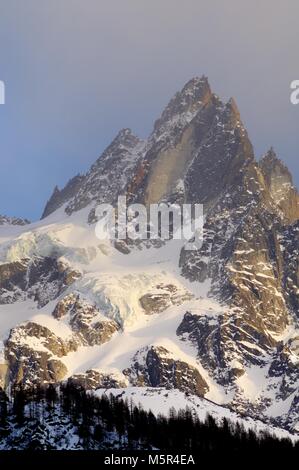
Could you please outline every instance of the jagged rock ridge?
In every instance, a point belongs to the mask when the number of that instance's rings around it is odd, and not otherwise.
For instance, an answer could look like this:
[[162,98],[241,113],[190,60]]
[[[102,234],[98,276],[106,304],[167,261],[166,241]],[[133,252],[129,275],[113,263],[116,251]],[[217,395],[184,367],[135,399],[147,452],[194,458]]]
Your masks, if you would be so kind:
[[0,226],[5,226],[10,225],[21,226],[29,224],[31,222],[27,219],[14,217],[9,217],[4,215],[0,215]]

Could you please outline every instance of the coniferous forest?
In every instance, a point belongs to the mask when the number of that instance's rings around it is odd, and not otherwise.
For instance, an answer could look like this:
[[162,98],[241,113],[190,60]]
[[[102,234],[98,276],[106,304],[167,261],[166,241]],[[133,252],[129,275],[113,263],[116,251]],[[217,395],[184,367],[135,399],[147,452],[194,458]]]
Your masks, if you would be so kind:
[[97,397],[73,385],[67,384],[59,387],[50,386],[26,390],[19,386],[12,390],[9,397],[1,390],[0,395],[0,450],[29,450],[33,451],[52,450],[153,450],[188,453],[215,453],[222,451],[249,453],[261,451],[271,454],[275,452],[299,455],[299,443],[295,444],[289,439],[280,439],[266,433],[255,434],[252,430],[245,430],[240,423],[231,423],[225,418],[219,424],[208,414],[204,422],[200,422],[191,409],[176,411],[171,409],[168,417],[162,416],[155,417],[152,412],[148,412],[130,402],[125,401],[112,395]]

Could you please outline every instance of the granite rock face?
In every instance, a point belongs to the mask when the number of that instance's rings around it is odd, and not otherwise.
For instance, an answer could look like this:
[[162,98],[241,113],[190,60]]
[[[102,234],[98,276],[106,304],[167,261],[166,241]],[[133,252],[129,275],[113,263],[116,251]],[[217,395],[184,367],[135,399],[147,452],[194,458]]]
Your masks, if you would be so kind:
[[139,300],[141,306],[144,311],[147,315],[150,315],[163,312],[168,308],[175,305],[181,305],[186,301],[192,299],[192,294],[186,290],[187,291],[179,291],[175,285],[167,284],[169,285],[160,285],[162,284],[156,286],[156,289],[149,292],[143,295]]
[[[297,250],[296,220],[298,207],[298,195],[293,188],[289,189],[292,196],[279,199],[272,180],[267,180],[257,164],[249,159],[247,164],[240,169],[240,182],[237,186],[229,184],[220,195],[216,203],[214,197],[207,200],[206,225],[206,235],[202,248],[196,254],[182,251],[180,262],[183,274],[192,281],[203,281],[208,278],[212,281],[210,294],[228,306],[228,313],[217,319],[197,319],[185,318],[178,331],[190,333],[193,341],[197,338],[199,357],[212,369],[216,366],[214,373],[218,380],[230,383],[234,374],[234,363],[237,363],[237,377],[241,372],[245,364],[265,364],[269,359],[269,354],[274,354],[278,345],[277,338],[296,320],[297,298],[296,292],[297,272],[297,257],[295,252],[291,262],[290,248]],[[274,164],[272,154],[271,165],[280,167],[279,161]],[[190,332],[190,321],[196,328]],[[282,204],[290,209],[282,212]],[[208,347],[205,338],[209,341]]]
[[191,393],[200,396],[204,396],[209,389],[208,385],[199,372],[198,369],[187,363],[178,359],[174,358],[172,354],[165,348],[161,346],[151,346],[142,351],[138,351],[132,361],[132,368],[122,371],[126,375],[131,383],[136,386],[164,387],[169,388],[176,388],[184,392]]
[[1,264],[0,267],[0,304],[9,304],[19,300],[23,300],[30,298],[37,302],[38,306],[42,307],[52,300],[56,298],[74,282],[80,278],[80,273],[59,259],[45,256],[46,257],[35,257],[33,260],[28,258]]
[[112,374],[106,374],[92,369],[87,371],[83,374],[76,374],[70,377],[68,380],[71,384],[87,390],[107,389],[114,388],[124,388],[129,384],[125,379],[121,379],[117,377]]
[[56,185],[51,196],[49,200],[46,205],[42,215],[42,219],[46,217],[58,209],[64,204],[71,198],[75,196],[80,188],[85,178],[81,175],[77,175],[70,180],[63,189],[60,190]]
[[62,319],[65,315],[69,315],[69,324],[72,329],[80,339],[82,344],[91,346],[100,345],[110,340],[113,335],[121,328],[114,320],[109,319],[99,312],[95,306],[80,298],[80,296],[72,293],[60,300],[57,304],[53,312],[53,316],[58,319]]
[[266,184],[269,189],[270,194],[276,205],[280,211],[280,215],[287,223],[291,223],[299,219],[298,195],[297,191],[293,184],[292,176],[287,168],[277,156],[272,147],[260,161],[259,165],[264,176]]
[[[11,330],[8,338],[5,342],[5,361],[6,369],[2,371],[1,378],[3,385],[10,383],[21,383],[25,386],[41,383],[57,383],[66,376],[68,370],[62,359],[70,353],[77,351],[79,347],[100,345],[110,340],[113,335],[119,330],[119,326],[116,322],[105,317],[93,306],[83,300],[77,295],[72,293],[58,301],[53,312],[53,317],[58,320],[63,321],[68,317],[69,331],[67,338],[59,336],[47,327],[31,321],[19,325]],[[90,382],[96,378],[92,371],[87,371],[84,380]],[[107,382],[107,376],[99,374],[97,384]],[[74,377],[74,381],[79,381],[80,375]],[[61,330],[58,324],[57,331]]]
[[67,371],[67,368],[60,359],[68,353],[77,349],[78,343],[75,338],[64,340],[56,335],[48,328],[32,322],[27,322],[12,329],[8,338],[5,344],[5,353],[9,369],[9,382],[16,384],[21,383],[25,386],[30,386],[34,384],[49,383],[55,383],[63,379]]

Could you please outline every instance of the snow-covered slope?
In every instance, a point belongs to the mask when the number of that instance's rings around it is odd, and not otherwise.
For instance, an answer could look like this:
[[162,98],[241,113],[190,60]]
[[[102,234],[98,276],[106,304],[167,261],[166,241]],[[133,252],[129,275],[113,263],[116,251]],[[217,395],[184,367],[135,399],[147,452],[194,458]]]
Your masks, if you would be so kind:
[[205,420],[208,414],[214,417],[216,421],[220,423],[223,418],[227,418],[230,422],[243,424],[245,430],[252,430],[257,434],[260,432],[267,432],[281,438],[289,438],[295,442],[298,438],[291,433],[278,427],[273,426],[260,420],[240,415],[231,410],[227,407],[219,406],[211,401],[206,399],[195,396],[187,396],[179,390],[174,390],[139,387],[127,387],[123,389],[98,389],[95,395],[100,396],[105,395],[109,396],[111,394],[124,400],[132,401],[136,405],[141,404],[144,409],[148,411],[152,411],[155,416],[161,415],[168,416],[171,409],[179,410],[188,407],[201,421]]

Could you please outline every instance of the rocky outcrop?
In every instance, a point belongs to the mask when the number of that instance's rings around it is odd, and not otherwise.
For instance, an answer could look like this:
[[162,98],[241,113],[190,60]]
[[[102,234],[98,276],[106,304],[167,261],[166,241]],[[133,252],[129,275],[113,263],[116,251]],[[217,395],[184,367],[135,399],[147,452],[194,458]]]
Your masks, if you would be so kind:
[[58,320],[67,315],[73,308],[75,304],[79,299],[79,295],[75,293],[70,293],[57,302],[52,314],[54,318],[58,319]]
[[299,264],[299,221],[297,221],[292,224],[282,229],[278,239],[282,253],[282,262],[283,266],[282,271],[282,288],[283,294],[289,309],[295,318],[299,317]]
[[79,272],[57,258],[45,257],[36,257],[33,259],[24,259],[20,261],[5,263],[0,265],[0,304],[12,303],[18,300],[24,300],[27,298],[33,298],[37,303],[40,308],[57,297],[82,275]]
[[0,304],[12,303],[20,298],[24,298],[26,296],[25,291],[27,285],[27,281],[26,276],[28,268],[29,260],[23,260],[10,263],[5,263],[0,266]]
[[0,215],[0,226],[12,225],[15,226],[22,226],[30,224],[30,222],[29,220],[24,218],[10,217],[4,215]]
[[287,416],[277,420],[278,424],[279,424],[291,430],[291,432],[299,432],[299,418],[298,420],[299,412],[299,394],[295,393],[293,397],[291,405],[288,411]]
[[[231,99],[227,104],[224,104],[218,99],[214,97],[207,110],[205,107],[203,116],[199,115],[194,119],[195,137],[196,142],[194,155],[185,177],[186,195],[188,202],[199,203],[205,204],[207,209],[214,206],[224,191],[233,186],[236,189],[242,182],[242,177],[243,169],[251,164],[254,158],[253,154],[253,150],[242,122],[235,102]],[[204,127],[202,121],[204,122],[206,127]]]
[[233,383],[235,379],[243,375],[245,370],[245,366],[253,365],[264,366],[268,359],[267,355],[276,347],[277,343],[270,335],[252,325],[247,324],[236,312],[229,312],[216,318],[206,315],[200,316],[187,312],[177,330],[177,335],[184,341],[188,340],[193,343],[196,347],[200,361],[204,368],[210,372],[220,384],[226,386]]
[[[59,320],[67,316],[70,329],[73,333],[67,338],[60,337],[46,327],[34,322],[27,322],[12,329],[5,344],[5,357],[6,361],[3,366],[2,382],[21,383],[27,386],[34,384],[47,382],[54,383],[63,379],[67,372],[67,368],[63,362],[63,357],[73,351],[77,350],[79,346],[89,346],[100,345],[108,341],[119,329],[119,325],[114,321],[106,318],[92,305],[85,301],[75,294],[69,294],[57,303],[53,313],[54,318]],[[93,383],[95,380],[98,385],[108,383],[108,375],[98,373],[94,371],[88,371],[84,374],[72,377],[75,382]],[[117,383],[111,379],[111,383]]]
[[77,175],[68,182],[64,188],[60,190],[56,185],[53,192],[51,196],[46,205],[41,218],[42,219],[46,217],[55,211],[72,198],[75,197],[81,186],[84,180],[84,176],[80,175]]
[[71,293],[58,302],[53,312],[53,316],[58,319],[62,318],[66,315],[69,315],[69,325],[76,334],[83,344],[91,346],[100,345],[110,340],[113,335],[121,328],[114,320],[109,319],[99,312],[96,307],[83,299],[77,294]]
[[26,386],[31,386],[32,384],[53,383],[61,381],[67,372],[67,368],[60,359],[71,351],[75,351],[79,344],[74,337],[64,340],[56,335],[46,327],[33,322],[27,322],[12,329],[8,338],[5,344],[5,355],[9,370],[9,379],[11,383],[21,383]]
[[176,388],[182,391],[195,394],[199,396],[204,396],[209,389],[208,385],[199,372],[195,367],[183,361],[174,358],[170,352],[165,348],[161,346],[151,346],[142,351],[137,352],[133,359],[131,368],[124,370],[124,374],[134,386],[146,386],[157,387]]
[[277,156],[272,147],[260,161],[259,164],[270,192],[272,198],[280,211],[281,217],[289,224],[299,219],[299,197],[296,189],[293,184],[292,176],[287,168]]
[[191,293],[187,291],[180,292],[176,286],[171,284],[165,285],[160,284],[156,286],[155,292],[152,291],[142,296],[139,300],[141,306],[146,314],[149,315],[160,313],[167,309],[168,307],[176,305],[180,305],[184,302],[191,299],[193,297]]
[[293,394],[298,389],[299,367],[299,336],[295,336],[288,340],[286,344],[280,343],[269,370],[269,377],[280,377],[281,379],[279,390],[276,397],[284,400]]
[[1,358],[0,369],[0,389],[5,389],[6,385],[9,381],[9,377],[8,376],[9,372],[8,365],[5,360]]
[[86,390],[96,390],[102,388],[102,389],[117,388],[124,388],[127,386],[127,382],[124,378],[123,380],[116,376],[112,373],[103,373],[93,369],[88,370],[83,374],[76,374],[72,376],[67,381],[73,385],[77,386]]

